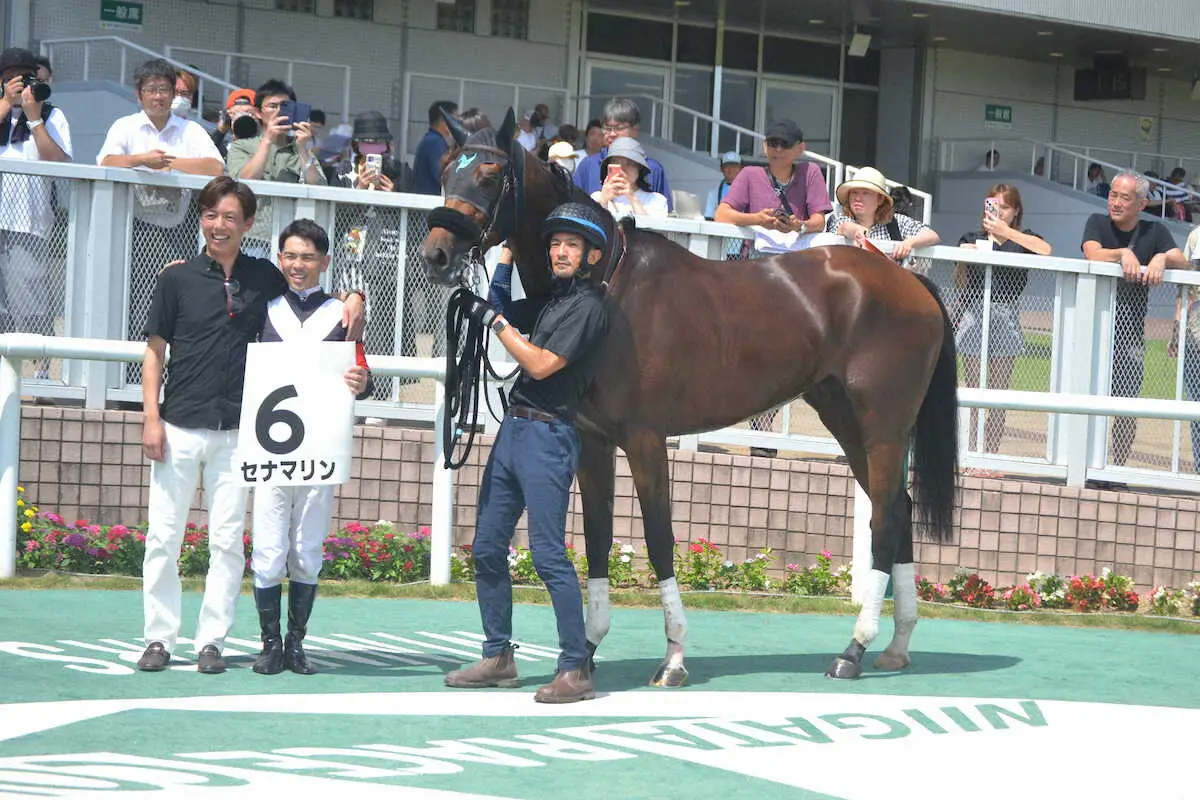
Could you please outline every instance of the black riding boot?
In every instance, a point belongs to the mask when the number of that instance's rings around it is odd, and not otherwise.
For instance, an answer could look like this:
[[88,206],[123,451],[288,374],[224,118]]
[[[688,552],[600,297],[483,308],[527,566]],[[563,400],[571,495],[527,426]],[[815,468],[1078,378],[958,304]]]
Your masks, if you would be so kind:
[[288,619],[287,632],[284,644],[284,656],[285,666],[296,674],[309,675],[314,674],[318,671],[309,663],[302,645],[306,633],[308,620],[311,614],[317,590],[317,584],[289,582],[288,597]]
[[284,645],[281,633],[281,607],[282,585],[265,588],[254,587],[254,597],[260,621],[263,649],[253,665],[253,671],[259,674],[269,675],[278,674],[284,670]]

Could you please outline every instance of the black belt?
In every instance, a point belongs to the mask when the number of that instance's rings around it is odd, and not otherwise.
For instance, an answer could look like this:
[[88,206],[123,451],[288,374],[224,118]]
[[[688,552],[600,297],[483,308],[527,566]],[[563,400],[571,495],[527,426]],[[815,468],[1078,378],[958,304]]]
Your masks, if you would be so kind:
[[552,414],[523,405],[511,405],[508,410],[508,415],[512,417],[533,420],[547,423],[557,421],[559,418]]

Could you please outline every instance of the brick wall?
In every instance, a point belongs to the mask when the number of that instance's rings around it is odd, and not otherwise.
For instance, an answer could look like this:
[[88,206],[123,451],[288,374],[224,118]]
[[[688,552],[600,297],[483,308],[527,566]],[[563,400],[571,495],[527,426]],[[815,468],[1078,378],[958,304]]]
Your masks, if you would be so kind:
[[[917,543],[921,574],[946,580],[960,567],[978,571],[992,583],[1013,584],[1035,569],[1062,574],[1098,573],[1106,566],[1133,577],[1142,589],[1158,583],[1181,586],[1194,579],[1198,504],[1195,496],[1102,492],[1043,483],[964,478],[953,544]],[[736,563],[766,546],[775,550],[777,568],[787,563],[808,563],[823,549],[832,552],[836,564],[850,561],[852,525],[852,486],[848,467],[835,461],[755,458],[731,454],[671,450],[670,465],[673,490],[672,515],[677,542],[711,539]],[[107,524],[144,521],[149,467],[140,450],[141,418],[139,413],[30,406],[22,407],[20,479],[33,501],[70,519],[80,517]],[[363,426],[355,430],[353,479],[339,489],[334,515],[339,522],[388,520],[405,529],[431,523],[433,430]],[[479,484],[492,440],[480,436],[468,463],[455,474],[455,542],[471,541]],[[614,536],[641,548],[642,526],[630,471],[624,458],[618,455],[614,507]],[[583,552],[582,508],[576,491],[566,525],[578,551]],[[193,505],[193,520],[202,522],[202,489]]]

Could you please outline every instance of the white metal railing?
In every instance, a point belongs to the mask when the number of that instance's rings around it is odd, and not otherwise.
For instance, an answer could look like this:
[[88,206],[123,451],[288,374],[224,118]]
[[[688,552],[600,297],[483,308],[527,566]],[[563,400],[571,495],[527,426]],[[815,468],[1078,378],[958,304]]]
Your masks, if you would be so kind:
[[[518,116],[540,102],[555,107],[562,113],[568,108],[569,93],[561,87],[552,87],[412,72],[405,73],[405,104],[403,110],[400,153],[412,156],[412,140],[428,125],[427,110],[429,104],[438,100],[451,100],[457,103],[460,111],[473,106],[478,107],[489,117],[495,127],[499,128],[507,109],[511,107]],[[412,104],[420,99],[424,106],[414,108]]]
[[[703,153],[704,149],[698,146],[698,130],[701,123],[731,131],[735,136],[735,151],[742,153],[742,137],[757,145],[764,139],[764,134],[713,117],[709,114],[670,102],[652,95],[620,95],[639,101],[648,103],[650,108],[649,125],[645,133],[679,144],[678,138],[673,138],[671,115],[682,115],[691,119],[691,151]],[[854,175],[862,166],[852,166],[806,148],[803,159],[823,165],[827,191],[836,208],[841,206],[836,202],[835,191],[837,186]],[[910,186],[905,186],[921,204],[921,218],[927,225],[931,222],[933,202],[931,194]],[[709,155],[715,158],[717,154],[718,137],[710,132]],[[582,102],[595,99],[610,99],[617,95],[583,95],[575,99]],[[889,188],[896,188],[904,185],[884,178]],[[751,149],[756,153],[761,149],[756,146]]]
[[[1137,171],[1137,155],[1149,159],[1178,159],[1181,164],[1184,157],[1144,154],[1105,148],[1059,144],[1022,137],[1004,138],[975,138],[940,139],[936,142],[938,171],[968,171],[980,168],[985,153],[995,150],[1002,156],[997,171],[1024,170],[1023,162],[1027,154],[1030,175],[1038,175],[1038,161],[1042,161],[1040,176],[1080,191],[1087,191],[1087,170],[1093,162],[1104,168],[1109,182],[1119,173],[1125,171]],[[1162,178],[1155,178],[1142,174],[1150,185],[1151,199],[1160,199],[1158,216],[1166,219],[1168,193],[1182,193],[1187,203],[1200,203],[1200,192],[1186,184],[1174,185]],[[1097,154],[1105,152],[1132,155],[1129,163],[1120,164],[1100,158]],[[1005,155],[1012,160],[1011,165],[1005,161]],[[969,158],[964,159],[963,152],[969,152]],[[1001,148],[1008,149],[1007,153],[1001,152]],[[1018,157],[1013,158],[1014,149]]]
[[289,86],[296,86],[295,71],[297,66],[318,68],[322,70],[337,70],[342,72],[341,93],[341,122],[350,122],[351,93],[353,86],[351,66],[346,65],[321,62],[303,59],[283,58],[251,53],[236,53],[191,47],[169,45],[164,48],[168,59],[174,60],[178,54],[193,54],[219,57],[223,65],[223,80],[231,85],[235,84],[234,77],[234,62],[260,61],[285,65],[283,79]]
[[[70,179],[69,205],[63,222],[69,233],[61,270],[65,276],[61,329],[66,336],[91,339],[139,338],[129,325],[130,251],[142,244],[131,242],[132,192],[140,185],[200,189],[206,178],[77,165],[10,161],[0,162],[0,171]],[[932,262],[939,284],[948,285],[949,264],[959,262],[982,265],[989,273],[994,266],[1024,267],[1047,284],[1041,327],[1053,344],[1048,348],[1049,378],[1036,384],[1050,393],[1108,395],[1112,345],[1112,306],[1121,268],[1114,264],[938,247],[916,253]],[[296,217],[310,217],[330,230],[335,250],[334,271],[343,257],[335,223],[343,211],[374,209],[397,214],[397,255],[382,290],[393,293],[395,311],[372,321],[367,332],[394,326],[396,354],[415,355],[420,353],[399,349],[407,299],[425,276],[412,268],[417,246],[424,236],[423,213],[441,204],[440,197],[249,181],[259,196],[269,197],[272,237]],[[1172,452],[1167,469],[1118,467],[1106,462],[1106,422],[1102,419],[1059,420],[1051,415],[1043,456],[996,455],[968,448],[963,464],[1066,479],[1075,484],[1096,477],[1167,487],[1197,489],[1197,478],[1183,470],[1179,452],[1184,433],[1177,424],[1170,443]],[[62,380],[28,380],[26,394],[82,400],[88,408],[103,408],[107,402],[140,400],[140,386],[103,362],[65,360]],[[695,447],[702,441],[837,454],[837,443],[805,416],[801,404],[781,408],[782,432],[758,432],[741,427],[681,438],[680,447]],[[642,218],[638,224],[658,230],[702,257],[724,259],[731,245],[754,235],[750,229],[696,220]],[[430,423],[433,409],[427,398],[402,395],[396,387],[386,399],[361,402],[359,414]],[[1160,301],[1182,286],[1200,284],[1200,273],[1170,270],[1166,274],[1167,287],[1156,294]],[[1175,388],[1161,397],[1181,399],[1183,358],[1178,359],[1168,382]],[[988,361],[983,361],[979,384],[987,386]],[[442,333],[437,320],[426,333],[432,339]],[[372,283],[369,296],[379,297]]]
[[116,70],[115,82],[132,87],[132,72],[127,57],[132,52],[139,61],[161,57],[178,69],[186,70],[198,76],[197,112],[203,108],[206,96],[212,101],[222,105],[225,97],[232,90],[239,88],[225,79],[218,78],[163,54],[116,36],[94,36],[50,39],[42,40],[40,44],[41,54],[50,59],[59,80],[69,80],[77,78],[65,51],[76,49],[82,50],[82,61],[77,79],[85,81],[102,78],[95,71],[93,61],[99,51],[116,49],[119,66]]
[[[106,362],[141,362],[145,349],[144,344],[138,342],[39,336],[23,334],[0,334],[0,497],[15,498],[17,494],[20,445],[20,425],[21,363],[23,359],[70,358]],[[445,410],[445,359],[371,356],[370,361],[373,375],[434,379],[437,387],[434,404],[434,440],[431,539],[431,583],[436,586],[449,584],[454,510],[453,471],[444,467],[441,425]],[[0,503],[0,579],[13,577],[15,572],[16,534],[18,521],[16,504],[10,500]]]

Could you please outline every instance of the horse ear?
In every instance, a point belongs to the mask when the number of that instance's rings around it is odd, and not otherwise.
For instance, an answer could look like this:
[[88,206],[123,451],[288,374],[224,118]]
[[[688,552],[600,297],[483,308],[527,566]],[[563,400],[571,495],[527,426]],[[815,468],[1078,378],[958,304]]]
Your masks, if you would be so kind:
[[501,150],[508,150],[514,134],[516,130],[516,122],[514,110],[510,107],[500,128],[497,134],[498,143]]
[[469,135],[468,131],[464,128],[458,118],[443,108],[441,112],[453,139],[460,148],[464,145]]

